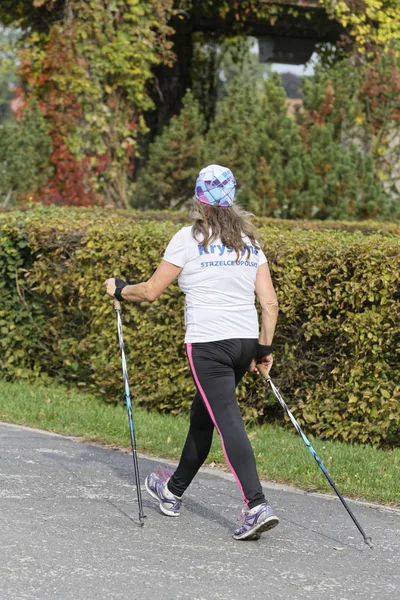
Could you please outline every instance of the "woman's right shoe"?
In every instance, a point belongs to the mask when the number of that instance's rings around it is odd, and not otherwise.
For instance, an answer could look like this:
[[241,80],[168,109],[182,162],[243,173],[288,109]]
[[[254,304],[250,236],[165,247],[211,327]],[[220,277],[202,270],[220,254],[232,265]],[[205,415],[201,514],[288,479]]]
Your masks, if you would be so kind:
[[273,508],[267,503],[263,503],[251,510],[248,509],[243,511],[243,516],[244,520],[242,526],[234,532],[233,537],[236,540],[256,540],[260,538],[262,532],[269,530],[279,524],[279,519],[275,514]]
[[167,481],[155,473],[150,473],[145,480],[145,487],[148,493],[154,498],[159,501],[160,510],[167,516],[178,517],[180,514],[180,510],[182,503],[182,499],[172,494],[167,488]]

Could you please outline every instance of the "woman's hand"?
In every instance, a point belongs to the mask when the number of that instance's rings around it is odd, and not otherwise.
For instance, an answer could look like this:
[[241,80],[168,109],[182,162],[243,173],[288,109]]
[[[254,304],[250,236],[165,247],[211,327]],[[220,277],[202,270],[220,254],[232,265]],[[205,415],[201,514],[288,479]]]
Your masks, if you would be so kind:
[[[273,358],[272,354],[271,354],[261,358],[263,359],[259,362],[263,365],[265,372],[266,370],[266,374],[269,374],[273,364]],[[249,372],[255,374],[260,375],[260,372],[257,366],[255,359],[253,359],[249,368]]]
[[[273,365],[273,358],[272,354],[266,356],[261,360],[261,364],[264,368],[264,370],[268,376]],[[264,372],[263,375],[265,374]]]
[[114,298],[114,296],[116,288],[115,278],[110,278],[105,281],[106,291],[106,292],[110,297]]

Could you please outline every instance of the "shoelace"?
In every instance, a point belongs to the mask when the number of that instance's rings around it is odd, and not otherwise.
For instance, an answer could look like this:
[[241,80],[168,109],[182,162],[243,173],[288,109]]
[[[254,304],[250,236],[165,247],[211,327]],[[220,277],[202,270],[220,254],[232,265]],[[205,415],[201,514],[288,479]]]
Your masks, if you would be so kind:
[[249,512],[249,510],[247,506],[241,508],[241,512],[239,514],[236,519],[237,522],[244,521],[246,518]]
[[[154,471],[155,475],[157,475],[161,481],[162,484],[164,484],[169,480],[172,475],[172,473],[168,466],[164,466],[164,467],[160,466],[160,468]],[[174,498],[168,498],[169,502],[177,501],[183,504],[183,503],[182,499],[174,496]]]
[[162,482],[163,483],[164,483],[169,480],[172,475],[172,473],[169,468],[168,466],[162,467],[161,465],[160,468],[155,471],[155,474],[159,477]]

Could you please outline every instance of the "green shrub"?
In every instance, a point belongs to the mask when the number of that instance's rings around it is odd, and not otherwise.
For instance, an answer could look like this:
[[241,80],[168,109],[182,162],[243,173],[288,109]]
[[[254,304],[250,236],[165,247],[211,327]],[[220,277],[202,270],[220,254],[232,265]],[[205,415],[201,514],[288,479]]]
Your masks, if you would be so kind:
[[50,161],[50,157],[52,149],[52,143],[48,136],[49,128],[43,116],[35,103],[30,107],[25,110],[20,120],[9,119],[0,125],[0,204],[10,200],[14,201],[28,192],[33,192],[43,185],[53,170]]
[[167,209],[173,207],[178,207],[187,201],[194,193],[194,184],[199,170],[198,165],[202,163],[203,138],[204,124],[199,105],[189,89],[183,99],[183,106],[178,116],[174,116],[169,124],[151,145],[147,164],[140,174],[134,189],[134,199],[131,204],[138,208],[152,208]]
[[[268,256],[280,304],[280,313],[276,339],[277,351],[273,375],[287,401],[306,430],[323,437],[378,444],[398,444],[400,427],[400,285],[400,239],[393,235],[354,232],[291,230],[258,218],[259,238]],[[133,213],[45,208],[40,207],[27,213],[16,212],[0,215],[0,255],[1,285],[0,324],[2,336],[0,361],[3,377],[10,379],[52,377],[97,391],[111,401],[122,399],[122,376],[112,303],[104,293],[103,281],[109,276],[119,275],[134,283],[148,278],[158,263],[170,238],[182,223],[169,220],[153,220]],[[148,408],[175,413],[187,410],[193,393],[193,386],[186,362],[183,340],[183,297],[176,285],[172,285],[153,305],[124,305],[123,314],[132,396],[137,403]],[[283,417],[263,382],[249,377],[240,385],[238,395],[247,417],[262,422]]]

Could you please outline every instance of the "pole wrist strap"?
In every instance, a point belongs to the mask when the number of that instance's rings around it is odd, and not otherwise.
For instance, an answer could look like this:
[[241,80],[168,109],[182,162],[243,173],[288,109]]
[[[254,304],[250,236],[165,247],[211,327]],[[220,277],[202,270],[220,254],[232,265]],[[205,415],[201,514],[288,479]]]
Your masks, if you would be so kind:
[[271,355],[270,354],[275,351],[275,347],[273,344],[269,345],[265,345],[257,343],[257,347],[255,359],[258,361],[262,360],[265,356]]
[[128,285],[130,285],[128,283],[123,280],[119,278],[115,278],[116,290],[115,288],[114,297],[120,302],[121,302],[125,299],[122,296],[122,289]]

